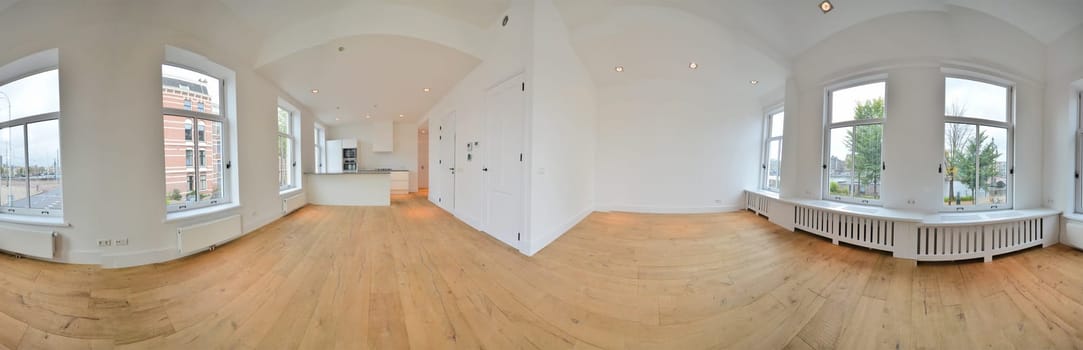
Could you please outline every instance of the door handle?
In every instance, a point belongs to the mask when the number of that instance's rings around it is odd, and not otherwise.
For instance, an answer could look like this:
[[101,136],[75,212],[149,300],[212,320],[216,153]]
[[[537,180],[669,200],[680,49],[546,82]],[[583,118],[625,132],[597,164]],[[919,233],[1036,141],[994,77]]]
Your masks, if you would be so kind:
[[484,168],[481,170],[487,172],[488,170],[488,168]]

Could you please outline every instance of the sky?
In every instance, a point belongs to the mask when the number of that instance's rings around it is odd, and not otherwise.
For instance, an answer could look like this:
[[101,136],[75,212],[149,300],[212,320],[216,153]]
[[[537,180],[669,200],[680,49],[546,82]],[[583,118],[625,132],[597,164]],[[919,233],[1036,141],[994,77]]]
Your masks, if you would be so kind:
[[1007,107],[1007,88],[982,82],[955,78],[947,78],[945,82],[945,115],[952,115],[956,105],[964,110],[961,116],[1001,121],[1006,121]]
[[[7,121],[37,115],[59,111],[59,79],[57,69],[37,74],[0,86],[0,121]],[[55,120],[31,124],[29,128],[30,138],[30,157],[31,165],[44,166],[52,166],[59,155],[59,135],[58,122]],[[23,145],[22,126],[0,129],[0,154],[6,158],[23,159]],[[12,154],[8,154],[9,150],[7,146],[9,140],[13,141],[11,150]]]

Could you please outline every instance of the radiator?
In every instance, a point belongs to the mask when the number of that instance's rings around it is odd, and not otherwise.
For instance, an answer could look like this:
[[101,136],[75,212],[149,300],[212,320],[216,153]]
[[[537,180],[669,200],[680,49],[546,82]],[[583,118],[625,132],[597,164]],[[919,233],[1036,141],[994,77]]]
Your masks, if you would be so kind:
[[178,245],[178,251],[183,255],[203,250],[214,245],[218,244],[238,236],[242,233],[241,220],[240,214],[213,221],[185,227],[179,228],[177,233]]
[[[931,225],[918,228],[916,252],[919,260],[960,260],[978,258],[984,258],[987,262],[995,255],[1016,251],[1031,247],[1044,245],[1048,241],[1047,236],[1056,232],[1047,232],[1047,220],[1055,220],[1055,217],[1035,217],[993,224],[946,226]],[[1069,231],[1073,230],[1069,222]]]
[[304,195],[299,194],[283,200],[283,214],[288,214],[308,204]]
[[0,231],[0,250],[6,251],[18,254],[46,259],[54,259],[56,233],[49,231],[36,231],[7,228],[2,228]]
[[761,215],[767,216],[769,205],[769,198],[765,196],[752,192],[746,192],[746,208],[757,213]]
[[1060,240],[1067,245],[1083,249],[1083,222],[1071,220],[1067,220],[1066,227],[1066,231]]

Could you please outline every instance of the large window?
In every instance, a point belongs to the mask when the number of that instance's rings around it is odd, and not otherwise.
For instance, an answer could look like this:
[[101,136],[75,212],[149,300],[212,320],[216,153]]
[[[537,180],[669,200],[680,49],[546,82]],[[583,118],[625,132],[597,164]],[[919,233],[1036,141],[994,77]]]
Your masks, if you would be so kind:
[[177,211],[227,203],[230,201],[226,174],[230,165],[228,161],[226,131],[228,126],[227,119],[222,113],[223,83],[220,79],[189,69],[167,64],[162,66],[162,84],[165,174],[165,200],[168,211]]
[[944,157],[941,169],[943,176],[943,200],[946,210],[1001,209],[1011,208],[1011,180],[1012,168],[1011,148],[1012,126],[1011,87],[966,78],[946,77],[945,82],[945,96]]
[[765,123],[765,136],[763,161],[762,166],[761,188],[769,191],[778,192],[780,187],[781,173],[781,163],[783,136],[784,114],[782,111],[775,111],[767,115]]
[[280,190],[287,190],[296,187],[296,175],[295,170],[297,165],[295,148],[297,144],[295,137],[297,133],[294,126],[294,113],[279,106],[277,116],[278,138],[278,174]]
[[874,204],[880,200],[881,174],[885,166],[881,159],[886,86],[885,81],[876,81],[830,90],[827,95],[827,126],[825,130],[824,198],[834,200]]
[[323,173],[326,171],[324,167],[325,157],[324,151],[326,142],[325,129],[321,125],[317,124],[314,127],[314,147],[315,173]]
[[59,124],[59,70],[51,70],[29,75],[0,85],[0,208],[4,214],[51,216],[62,216],[62,199]]

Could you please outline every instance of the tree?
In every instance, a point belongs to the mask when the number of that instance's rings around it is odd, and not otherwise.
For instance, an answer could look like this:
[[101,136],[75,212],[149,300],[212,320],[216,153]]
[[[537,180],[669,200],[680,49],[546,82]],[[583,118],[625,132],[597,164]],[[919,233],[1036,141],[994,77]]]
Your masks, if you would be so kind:
[[979,129],[976,136],[968,141],[961,157],[956,178],[961,182],[967,186],[974,192],[979,189],[984,190],[988,190],[989,182],[980,180],[993,178],[999,174],[999,170],[996,161],[1001,155],[996,144],[986,135],[984,130]]
[[[853,176],[861,186],[854,192],[864,194],[866,185],[873,184],[875,189],[874,194],[878,193],[878,184],[880,179],[882,162],[881,161],[882,135],[883,131],[882,125],[872,125],[856,126],[848,131],[844,143],[853,156],[847,158],[847,166],[853,170]],[[855,120],[881,119],[884,114],[882,97],[856,105],[854,113]]]
[[[946,167],[945,175],[948,182],[949,189],[948,200],[949,204],[956,200],[954,184],[958,176],[959,168],[964,160],[964,148],[967,142],[971,137],[973,127],[969,125],[954,123],[948,123],[945,129],[945,161]],[[952,116],[961,116],[965,111],[965,106],[961,106],[953,103],[948,114]]]

